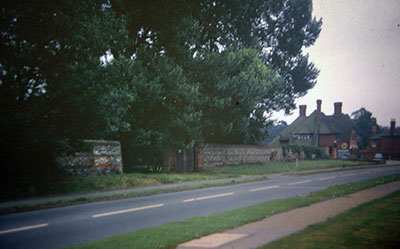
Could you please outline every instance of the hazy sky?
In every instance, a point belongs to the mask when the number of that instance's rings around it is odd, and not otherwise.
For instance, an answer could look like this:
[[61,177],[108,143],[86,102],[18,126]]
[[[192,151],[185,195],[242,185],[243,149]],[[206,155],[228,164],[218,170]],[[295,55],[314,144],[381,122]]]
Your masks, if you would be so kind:
[[[343,112],[349,114],[363,107],[373,113],[380,125],[388,126],[391,118],[395,118],[400,126],[400,0],[313,0],[313,16],[323,19],[322,31],[314,46],[305,50],[310,54],[310,59],[320,70],[317,84],[308,94],[297,101],[298,105],[307,104],[307,116],[316,109],[316,99],[322,99],[322,111],[328,115],[333,114],[333,102],[343,102]],[[279,114],[274,117],[290,123],[299,116],[297,108],[290,117]]]

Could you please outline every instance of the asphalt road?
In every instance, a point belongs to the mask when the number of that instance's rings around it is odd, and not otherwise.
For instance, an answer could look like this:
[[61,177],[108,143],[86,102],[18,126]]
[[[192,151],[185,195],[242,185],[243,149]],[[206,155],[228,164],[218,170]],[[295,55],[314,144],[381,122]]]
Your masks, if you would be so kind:
[[334,172],[304,176],[285,176],[278,179],[219,187],[172,193],[136,198],[79,205],[0,216],[0,248],[38,248],[42,249],[51,248],[63,248],[134,231],[145,228],[157,226],[170,222],[183,220],[188,218],[209,215],[215,213],[261,203],[266,201],[308,194],[310,192],[336,185],[387,175],[400,173],[400,167],[393,166]]

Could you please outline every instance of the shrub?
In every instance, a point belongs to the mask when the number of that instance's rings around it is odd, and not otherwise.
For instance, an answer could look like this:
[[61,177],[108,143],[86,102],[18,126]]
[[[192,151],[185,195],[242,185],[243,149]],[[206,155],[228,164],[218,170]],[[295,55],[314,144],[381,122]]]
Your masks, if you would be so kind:
[[[325,152],[325,150],[319,147],[311,145],[288,144],[287,144],[282,145],[283,156],[286,157],[287,154],[290,150],[292,153],[296,153],[300,154],[302,151],[305,155],[306,159],[310,159],[308,160],[315,159],[327,159],[328,157]],[[313,159],[313,155],[315,155],[315,156]]]

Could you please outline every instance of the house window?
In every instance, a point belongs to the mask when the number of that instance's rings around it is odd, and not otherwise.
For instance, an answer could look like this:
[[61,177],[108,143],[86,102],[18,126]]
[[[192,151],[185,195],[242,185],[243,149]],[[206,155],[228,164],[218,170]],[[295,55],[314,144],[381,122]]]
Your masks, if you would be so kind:
[[294,134],[293,137],[294,139],[303,140],[307,140],[311,139],[311,135],[309,134]]
[[377,141],[374,140],[374,142],[373,140],[371,144],[372,148],[376,148],[377,146]]

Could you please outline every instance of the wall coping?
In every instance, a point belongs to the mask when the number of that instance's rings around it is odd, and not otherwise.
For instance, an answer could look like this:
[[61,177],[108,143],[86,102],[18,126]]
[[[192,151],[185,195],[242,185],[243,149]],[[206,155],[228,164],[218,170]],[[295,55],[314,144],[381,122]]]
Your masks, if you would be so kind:
[[106,145],[120,145],[120,142],[119,141],[111,140],[98,140],[87,139],[83,140],[83,142],[92,143]]
[[279,146],[269,146],[257,145],[253,145],[245,144],[247,145],[237,144],[220,144],[206,143],[199,146],[203,146],[203,147],[208,145],[212,146],[229,147],[249,147],[254,148],[271,149],[280,149],[283,147]]

